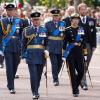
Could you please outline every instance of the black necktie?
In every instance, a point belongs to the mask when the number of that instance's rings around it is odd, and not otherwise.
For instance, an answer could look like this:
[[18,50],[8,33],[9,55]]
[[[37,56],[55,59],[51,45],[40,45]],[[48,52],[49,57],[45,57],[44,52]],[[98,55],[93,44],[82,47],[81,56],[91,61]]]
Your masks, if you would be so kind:
[[56,22],[54,23],[56,28],[58,27],[58,23]]
[[29,24],[31,26],[32,25],[31,20]]
[[10,18],[10,22],[12,23],[12,18]]
[[85,23],[85,17],[83,17],[82,22]]
[[37,28],[36,26],[34,30],[35,32],[36,34],[37,32]]
[[8,18],[10,24],[11,23],[13,22],[13,18]]

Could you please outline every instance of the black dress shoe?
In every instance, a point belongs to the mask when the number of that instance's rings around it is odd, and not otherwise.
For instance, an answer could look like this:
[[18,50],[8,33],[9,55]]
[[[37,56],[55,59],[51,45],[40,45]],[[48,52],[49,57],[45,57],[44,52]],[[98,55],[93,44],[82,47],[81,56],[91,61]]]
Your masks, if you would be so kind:
[[33,95],[33,100],[35,99],[39,99],[40,95]]
[[54,82],[54,86],[59,86],[59,82],[57,81],[58,82]]
[[79,94],[79,89],[77,89],[77,94]]
[[10,94],[15,94],[16,93],[14,89],[11,89],[10,92]]
[[15,79],[18,79],[19,77],[19,75],[15,75]]
[[77,93],[72,95],[75,97],[78,97],[78,94]]
[[88,90],[88,87],[84,85],[82,88],[84,90]]
[[4,64],[2,64],[1,63],[0,68],[3,68],[4,66]]

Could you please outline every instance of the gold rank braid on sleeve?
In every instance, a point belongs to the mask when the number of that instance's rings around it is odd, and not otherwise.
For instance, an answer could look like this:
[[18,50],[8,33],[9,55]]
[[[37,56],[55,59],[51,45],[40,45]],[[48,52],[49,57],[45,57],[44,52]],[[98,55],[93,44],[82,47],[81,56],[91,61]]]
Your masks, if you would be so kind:
[[27,35],[27,28],[23,29],[25,30],[25,38],[31,39],[32,38],[37,36],[34,34],[34,33],[30,35]]
[[2,21],[1,20],[1,25],[4,37],[7,36],[8,32],[9,33],[11,29],[11,24],[8,24],[7,26],[7,30],[6,30]]
[[27,35],[27,29],[25,27],[25,36],[24,34],[25,38],[29,39],[28,40],[27,45],[31,42],[34,37],[36,37],[36,35],[34,33],[30,35]]

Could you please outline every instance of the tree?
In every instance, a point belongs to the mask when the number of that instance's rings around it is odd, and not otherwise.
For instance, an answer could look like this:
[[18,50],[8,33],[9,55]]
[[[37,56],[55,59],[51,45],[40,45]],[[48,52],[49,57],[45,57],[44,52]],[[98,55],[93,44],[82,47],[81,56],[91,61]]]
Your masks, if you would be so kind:
[[93,0],[93,3],[95,7],[98,6],[100,6],[100,0]]
[[13,0],[0,0],[0,3],[7,2],[13,2]]
[[41,5],[51,7],[59,7],[59,8],[67,6],[66,5],[66,1],[68,0],[39,0],[39,5]]
[[29,3],[30,3],[31,6],[36,5],[37,2],[39,2],[39,0],[25,0]]
[[[92,6],[93,5],[98,6],[96,5],[100,6],[100,0],[19,0],[23,5],[23,1],[27,1],[29,3],[33,6],[34,4],[35,6],[37,2],[39,5],[48,6],[46,7],[51,7],[55,6],[61,8],[62,7],[66,7],[67,5],[68,4],[73,5],[77,4],[77,5],[82,2],[86,3],[88,6]],[[8,2],[12,2],[15,0],[0,0],[0,3],[5,1]]]

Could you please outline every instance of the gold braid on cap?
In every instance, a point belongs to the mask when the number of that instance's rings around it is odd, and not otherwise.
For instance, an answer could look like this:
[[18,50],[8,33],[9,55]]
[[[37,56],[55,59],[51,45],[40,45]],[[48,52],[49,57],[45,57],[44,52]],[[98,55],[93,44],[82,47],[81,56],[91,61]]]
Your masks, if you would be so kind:
[[1,25],[3,33],[4,36],[8,36],[6,35],[10,32],[11,28],[11,24],[8,24],[7,26],[7,30],[6,30],[2,21],[1,20]]

